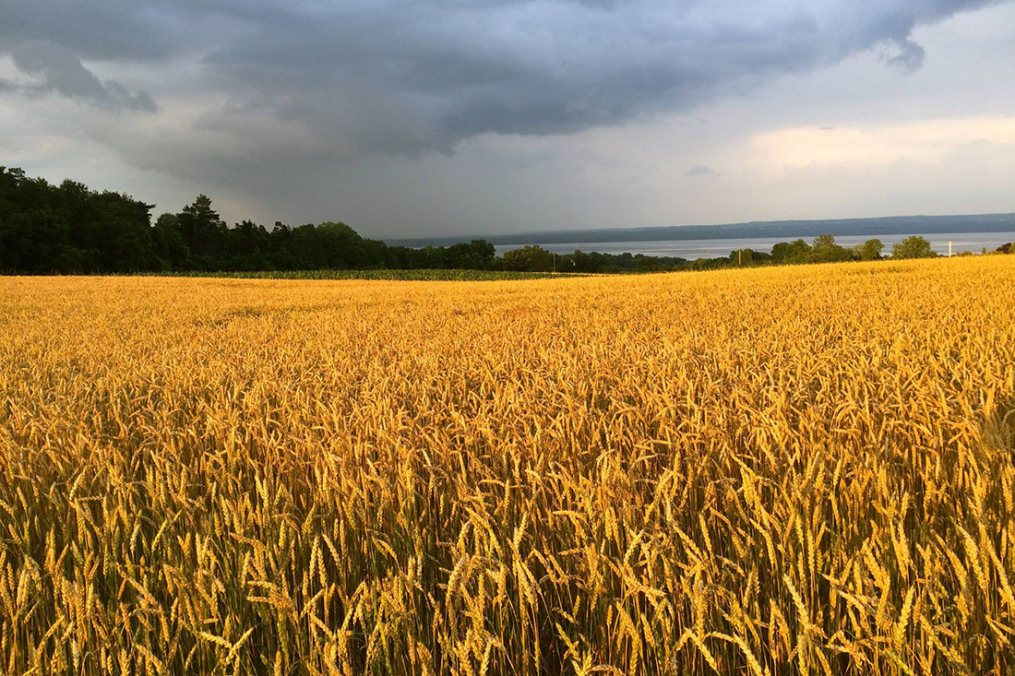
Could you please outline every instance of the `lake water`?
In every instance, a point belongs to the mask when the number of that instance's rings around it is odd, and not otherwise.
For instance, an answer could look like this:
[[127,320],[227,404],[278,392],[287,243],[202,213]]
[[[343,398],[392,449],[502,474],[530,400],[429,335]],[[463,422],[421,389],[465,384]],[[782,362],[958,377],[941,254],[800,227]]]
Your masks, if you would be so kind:
[[[689,240],[629,241],[564,243],[544,244],[533,241],[545,249],[559,254],[572,253],[576,250],[614,254],[627,253],[674,257],[688,259],[724,257],[739,249],[750,249],[760,252],[769,253],[774,245],[794,238],[773,238],[713,239]],[[951,233],[921,234],[938,254],[948,255],[950,240],[954,254],[967,251],[979,254],[985,246],[989,252],[1006,243],[1015,240],[1015,232],[985,232],[981,233]],[[884,255],[890,255],[892,245],[910,236],[910,234],[892,235],[842,236],[836,238],[836,243],[847,248],[874,238],[880,239],[885,245]],[[497,254],[524,246],[520,244],[496,245]],[[814,238],[802,238],[809,243]]]

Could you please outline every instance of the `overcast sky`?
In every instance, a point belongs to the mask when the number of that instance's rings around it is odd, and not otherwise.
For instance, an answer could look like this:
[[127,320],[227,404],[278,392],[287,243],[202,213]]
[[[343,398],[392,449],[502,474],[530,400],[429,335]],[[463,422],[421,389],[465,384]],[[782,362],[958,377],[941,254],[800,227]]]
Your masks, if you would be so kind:
[[1,0],[0,5],[0,163],[57,181],[69,177],[99,189],[119,190],[157,205],[155,214],[176,210],[206,192],[229,222],[250,218],[266,224],[343,220],[370,237],[484,234],[581,228],[670,225],[780,219],[1015,211],[1015,1],[953,0],[336,0]]

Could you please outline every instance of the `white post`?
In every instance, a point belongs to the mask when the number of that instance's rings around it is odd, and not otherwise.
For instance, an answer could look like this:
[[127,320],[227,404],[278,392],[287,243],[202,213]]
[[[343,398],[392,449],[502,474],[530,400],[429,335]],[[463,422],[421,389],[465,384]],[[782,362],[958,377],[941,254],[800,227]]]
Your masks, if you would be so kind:
[[948,242],[949,246],[949,257],[952,257],[952,241],[950,241]]

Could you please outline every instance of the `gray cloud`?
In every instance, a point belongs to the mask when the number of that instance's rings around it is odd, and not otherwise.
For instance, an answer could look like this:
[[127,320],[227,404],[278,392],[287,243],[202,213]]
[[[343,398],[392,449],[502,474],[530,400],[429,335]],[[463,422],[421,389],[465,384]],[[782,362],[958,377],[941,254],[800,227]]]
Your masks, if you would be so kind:
[[10,52],[15,66],[23,73],[41,78],[41,82],[24,84],[6,83],[6,90],[29,94],[38,94],[48,91],[55,91],[62,95],[113,111],[127,110],[154,112],[157,107],[151,95],[147,91],[130,92],[122,85],[112,80],[100,81],[93,73],[83,66],[79,59],[68,49],[49,41],[27,40],[14,45]]
[[[0,0],[0,58],[0,103],[34,125],[22,138],[19,163],[30,169],[46,160],[53,179],[69,175],[90,183],[118,167],[104,188],[128,187],[160,202],[160,209],[178,209],[189,192],[211,192],[231,219],[348,220],[368,233],[471,232],[575,225],[712,220],[720,209],[749,199],[718,197],[720,189],[752,174],[724,152],[719,139],[777,126],[878,119],[896,92],[897,73],[923,68],[925,43],[930,56],[925,77],[908,79],[904,88],[942,93],[955,86],[939,69],[955,54],[939,36],[962,22],[915,30],[998,1],[978,0],[575,0],[93,0]],[[709,114],[680,143],[663,138],[671,113]],[[965,98],[970,109],[1010,111],[1009,97],[995,87]],[[728,218],[782,217],[791,212],[753,212],[777,201],[771,190]],[[687,167],[696,158],[722,166],[722,181],[707,180],[707,167]],[[900,98],[894,112],[942,110]],[[677,210],[667,196],[677,183],[689,192]],[[87,104],[71,110],[54,100],[57,94]],[[158,99],[160,115],[114,114],[153,110]],[[767,112],[756,107],[767,95],[772,103]],[[703,180],[672,181],[687,173]],[[981,103],[993,95],[1003,106]],[[594,151],[604,136],[616,139]],[[12,75],[11,61],[25,76]]]
[[435,150],[449,153],[460,140],[485,133],[533,135],[566,133],[692,107],[723,93],[745,91],[776,76],[828,66],[862,50],[880,49],[886,64],[910,72],[923,64],[923,48],[909,38],[914,27],[991,3],[987,0],[826,0],[807,3],[763,3],[747,6],[733,0],[492,0],[477,2],[454,0],[377,0],[337,3],[314,0],[296,3],[266,0],[154,0],[142,3],[119,0],[66,3],[55,0],[7,0],[0,32],[0,53],[6,45],[24,71],[45,76],[46,85],[63,94],[114,109],[151,110],[155,103],[143,91],[132,94],[116,83],[99,81],[76,57],[128,62],[199,58],[204,85],[230,97],[226,109],[210,112],[203,123],[225,128],[250,114],[266,114],[283,123],[303,124],[317,137],[316,152],[342,157],[374,152],[415,154]]
[[907,39],[890,41],[890,42],[882,46],[879,56],[883,63],[907,73],[915,72],[923,66],[926,54],[924,48],[914,41]]
[[186,18],[178,9],[168,6],[160,7],[160,3],[139,3],[128,0],[97,0],[86,2],[67,2],[63,0],[5,0],[0,14],[0,51],[8,51],[16,44],[28,40],[53,42],[86,59],[116,60],[125,59],[153,60],[172,57],[188,42],[195,29],[186,30],[180,22]]
[[692,167],[685,174],[692,177],[703,177],[718,176],[717,172],[711,167],[699,164]]

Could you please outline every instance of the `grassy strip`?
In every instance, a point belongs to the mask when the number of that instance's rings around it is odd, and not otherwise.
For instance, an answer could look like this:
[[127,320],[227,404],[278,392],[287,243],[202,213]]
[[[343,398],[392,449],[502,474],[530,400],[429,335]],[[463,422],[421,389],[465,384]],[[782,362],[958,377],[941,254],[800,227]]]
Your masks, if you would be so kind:
[[421,269],[407,270],[370,269],[366,270],[320,270],[298,271],[265,271],[207,272],[199,271],[156,273],[147,273],[146,276],[190,277],[206,278],[279,279],[306,280],[386,280],[409,281],[492,281],[548,278],[565,276],[572,277],[585,275],[570,273],[556,273],[469,270],[449,269]]

